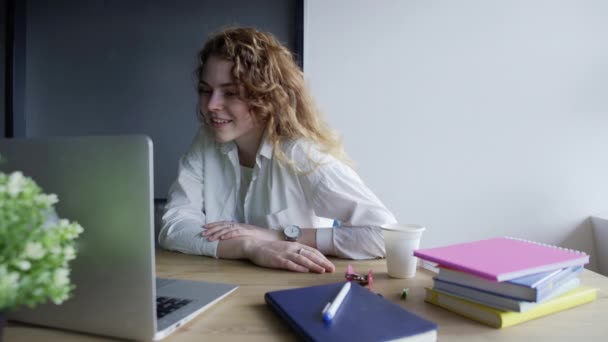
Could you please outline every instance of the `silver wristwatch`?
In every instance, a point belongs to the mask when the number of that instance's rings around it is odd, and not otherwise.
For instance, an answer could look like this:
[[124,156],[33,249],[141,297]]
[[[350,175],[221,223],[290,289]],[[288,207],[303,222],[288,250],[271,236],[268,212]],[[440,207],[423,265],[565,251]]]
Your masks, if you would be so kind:
[[302,236],[302,231],[300,227],[296,225],[288,225],[284,227],[283,231],[284,239],[287,241],[295,242],[296,241]]

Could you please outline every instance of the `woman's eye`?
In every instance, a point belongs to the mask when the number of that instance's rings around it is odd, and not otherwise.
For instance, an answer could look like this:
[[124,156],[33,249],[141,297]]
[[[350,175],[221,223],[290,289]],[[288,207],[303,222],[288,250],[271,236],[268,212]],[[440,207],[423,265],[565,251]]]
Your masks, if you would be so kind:
[[230,91],[226,91],[225,94],[225,96],[229,97],[233,97],[238,96],[238,93],[236,92]]
[[199,88],[199,94],[209,95],[213,92],[211,90],[202,88]]

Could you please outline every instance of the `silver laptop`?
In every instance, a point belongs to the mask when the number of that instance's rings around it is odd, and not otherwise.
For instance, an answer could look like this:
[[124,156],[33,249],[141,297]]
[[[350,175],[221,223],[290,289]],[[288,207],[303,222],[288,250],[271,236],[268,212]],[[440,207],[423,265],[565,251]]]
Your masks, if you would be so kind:
[[58,216],[80,223],[84,229],[77,242],[77,258],[71,262],[71,278],[76,287],[72,297],[61,305],[47,304],[32,309],[24,309],[10,313],[9,319],[46,326],[135,340],[157,340],[166,336],[180,326],[235,290],[237,286],[225,284],[155,278],[153,203],[153,157],[151,140],[145,136],[108,136],[104,137],[67,137],[8,139],[0,139],[0,169],[6,172],[18,170],[31,177],[48,193],[56,193],[60,201],[56,206]]

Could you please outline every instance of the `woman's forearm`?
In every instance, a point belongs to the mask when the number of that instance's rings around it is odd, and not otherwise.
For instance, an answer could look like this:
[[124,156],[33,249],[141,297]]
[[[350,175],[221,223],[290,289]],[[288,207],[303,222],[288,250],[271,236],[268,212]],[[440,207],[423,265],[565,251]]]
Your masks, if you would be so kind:
[[248,256],[253,244],[255,243],[255,240],[247,238],[233,238],[235,239],[220,240],[217,247],[217,257],[225,259],[248,259]]
[[303,228],[302,231],[302,235],[299,241],[302,244],[309,246],[313,248],[317,248],[316,234],[317,230],[316,228]]
[[366,259],[383,258],[385,255],[385,247],[382,232],[379,227],[336,227],[333,231],[333,247],[338,257],[358,260],[359,259]]
[[309,247],[297,242],[279,241],[260,240],[249,238],[235,238],[231,239],[223,240],[218,243],[217,256],[221,258],[232,259],[247,259],[257,265],[270,268],[283,269],[300,272],[311,272],[322,273],[335,271],[335,266],[317,250]]

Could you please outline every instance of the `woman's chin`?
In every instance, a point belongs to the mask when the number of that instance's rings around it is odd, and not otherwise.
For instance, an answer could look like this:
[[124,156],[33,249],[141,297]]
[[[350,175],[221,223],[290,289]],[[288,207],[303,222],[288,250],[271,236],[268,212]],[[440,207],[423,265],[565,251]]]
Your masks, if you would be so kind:
[[214,134],[215,141],[219,143],[226,143],[230,142],[234,140],[234,138],[230,136],[218,134]]

